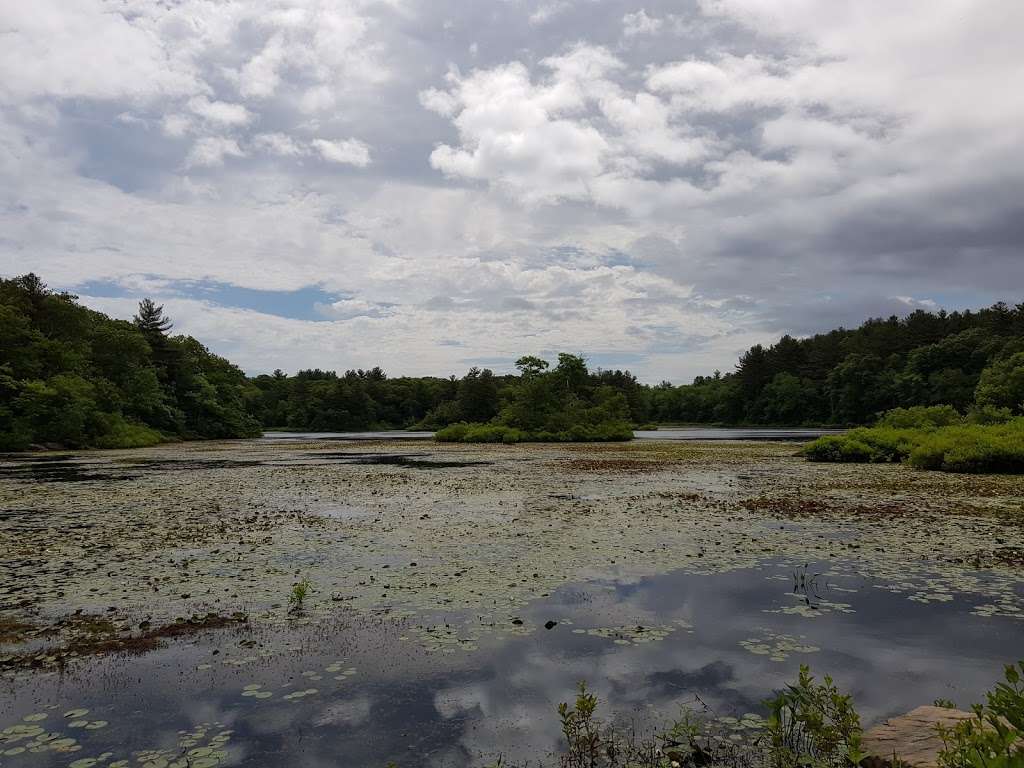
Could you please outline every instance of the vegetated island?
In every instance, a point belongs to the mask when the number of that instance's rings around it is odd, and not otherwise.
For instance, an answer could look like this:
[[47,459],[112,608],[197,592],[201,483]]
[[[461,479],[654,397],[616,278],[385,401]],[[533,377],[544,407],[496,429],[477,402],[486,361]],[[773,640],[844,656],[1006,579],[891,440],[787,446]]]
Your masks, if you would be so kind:
[[[462,377],[388,377],[382,369],[335,371],[312,369],[289,376],[281,371],[250,377],[191,337],[170,335],[171,323],[150,299],[142,300],[134,322],[115,320],[80,305],[72,293],[50,291],[36,275],[0,280],[0,451],[33,447],[137,447],[165,440],[252,437],[264,429],[307,431],[349,431],[413,429],[436,431],[438,440],[499,442],[628,440],[637,426],[664,423],[743,425],[866,425],[893,409],[948,406],[943,424],[934,423],[934,414],[898,427],[886,416],[876,428],[818,442],[806,455],[815,460],[908,461],[916,466],[975,471],[1019,471],[1024,407],[1024,305],[998,304],[976,312],[915,311],[903,318],[871,319],[855,329],[838,329],[799,340],[785,335],[772,347],[754,346],[741,356],[734,372],[697,377],[691,385],[643,385],[628,370],[589,370],[582,355],[560,354],[555,365],[531,355],[517,360],[518,375],[500,375],[474,366]],[[948,446],[969,444],[975,446],[963,458]],[[884,429],[904,429],[898,439]]]

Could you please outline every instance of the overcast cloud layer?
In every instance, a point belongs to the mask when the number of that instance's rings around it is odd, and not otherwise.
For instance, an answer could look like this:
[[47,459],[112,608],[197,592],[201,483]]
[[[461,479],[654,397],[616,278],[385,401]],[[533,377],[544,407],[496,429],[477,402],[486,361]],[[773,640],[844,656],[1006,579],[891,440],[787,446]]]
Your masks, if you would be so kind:
[[383,366],[392,374],[448,374],[482,363],[505,371],[518,354],[584,350],[596,365],[631,368],[649,382],[729,369],[742,349],[785,332],[804,334],[920,306],[960,307],[1021,301],[1024,287],[1024,52],[1024,5],[1017,0],[835,3],[825,0],[699,0],[688,2],[585,0],[0,0],[0,273],[34,272],[103,311],[129,318],[140,295],[159,297],[178,325],[251,371]]

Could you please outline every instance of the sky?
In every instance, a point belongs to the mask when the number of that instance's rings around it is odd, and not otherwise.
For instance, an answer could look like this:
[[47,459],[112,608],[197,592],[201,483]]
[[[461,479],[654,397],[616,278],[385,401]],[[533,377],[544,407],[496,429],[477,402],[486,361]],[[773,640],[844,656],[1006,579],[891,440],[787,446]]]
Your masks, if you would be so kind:
[[1024,300],[1024,47],[1024,4],[1016,0],[858,0],[645,0],[0,0],[0,275],[36,274],[112,316],[129,318],[144,295],[163,303],[178,332],[190,333],[249,372],[382,367],[392,375],[458,375],[474,364],[507,372],[519,355],[582,351],[594,366],[630,369],[645,381],[685,382],[716,369],[728,371],[748,346],[922,308],[961,308]]

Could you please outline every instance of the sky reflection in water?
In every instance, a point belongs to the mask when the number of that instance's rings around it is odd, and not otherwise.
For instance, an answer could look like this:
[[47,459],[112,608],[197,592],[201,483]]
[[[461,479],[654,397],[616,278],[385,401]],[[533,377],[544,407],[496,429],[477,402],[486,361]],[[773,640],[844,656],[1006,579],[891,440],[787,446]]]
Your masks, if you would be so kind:
[[[793,568],[770,562],[761,569],[706,576],[676,573],[633,581],[609,580],[566,586],[517,617],[537,630],[528,636],[481,643],[477,652],[431,653],[416,645],[401,622],[354,617],[333,627],[257,633],[254,638],[274,654],[242,668],[223,663],[255,651],[237,650],[238,636],[216,634],[140,657],[104,660],[65,676],[7,687],[0,710],[0,729],[56,703],[43,725],[49,730],[67,730],[61,713],[73,707],[90,708],[89,718],[110,721],[106,729],[72,732],[85,747],[73,755],[27,754],[0,758],[3,766],[63,765],[110,750],[111,760],[131,758],[134,750],[175,747],[180,731],[216,721],[233,730],[224,765],[279,766],[384,766],[390,759],[402,766],[469,766],[501,751],[518,759],[540,757],[558,745],[557,702],[570,698],[578,680],[586,680],[620,716],[656,722],[673,715],[697,694],[721,716],[763,711],[759,702],[774,688],[794,677],[800,662],[833,675],[841,687],[852,693],[866,723],[944,697],[966,707],[997,680],[1002,664],[1022,654],[1024,622],[1000,617],[984,618],[969,614],[976,598],[920,605],[854,575],[819,577],[807,598],[793,594]],[[779,634],[820,651],[782,653],[784,661],[753,653],[740,643],[753,640],[772,644]],[[824,600],[815,617],[769,612]],[[587,634],[587,630],[629,626],[633,631],[617,638]],[[259,684],[274,695],[266,700],[241,696],[244,686]],[[333,664],[357,673],[338,682],[324,668]],[[659,625],[675,629],[661,639],[642,642]],[[318,692],[290,702],[283,695],[312,688]],[[828,565],[810,565],[808,575],[828,570]],[[851,613],[829,607],[849,603]]]

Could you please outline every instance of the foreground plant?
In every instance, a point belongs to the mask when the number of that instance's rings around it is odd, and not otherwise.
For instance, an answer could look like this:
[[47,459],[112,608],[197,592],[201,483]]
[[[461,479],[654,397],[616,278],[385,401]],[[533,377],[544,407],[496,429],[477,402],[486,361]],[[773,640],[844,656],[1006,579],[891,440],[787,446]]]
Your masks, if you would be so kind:
[[1023,768],[1024,762],[1024,661],[1019,661],[1016,666],[1007,664],[1004,671],[1005,681],[998,683],[993,690],[987,693],[985,704],[977,704],[973,706],[974,717],[961,721],[952,728],[938,727],[945,746],[938,758],[941,768]]
[[801,665],[797,684],[789,685],[774,698],[766,702],[770,712],[768,723],[768,763],[775,768],[822,767],[858,765],[866,755],[861,749],[862,728],[850,696],[839,692],[831,677],[826,676],[821,684],[816,684],[807,666]]
[[298,614],[302,612],[304,608],[304,602],[309,593],[312,591],[312,582],[306,577],[294,585],[288,599],[290,613]]

